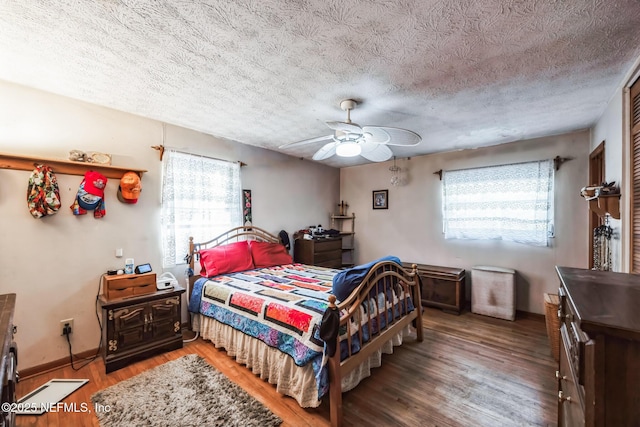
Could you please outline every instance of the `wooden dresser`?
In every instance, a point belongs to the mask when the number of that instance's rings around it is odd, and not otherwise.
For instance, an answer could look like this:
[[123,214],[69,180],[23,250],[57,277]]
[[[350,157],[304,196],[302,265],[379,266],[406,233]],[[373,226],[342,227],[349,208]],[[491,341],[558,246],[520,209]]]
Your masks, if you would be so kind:
[[149,356],[157,352],[177,349],[183,347],[181,323],[181,299],[185,289],[181,287],[175,287],[174,289],[154,292],[149,294],[107,300],[103,294],[99,300],[102,308],[103,334],[103,357],[107,373],[121,368],[132,362]]
[[[418,272],[421,284],[421,302],[423,306],[435,307],[458,314],[464,309],[466,301],[465,280],[466,275],[464,269],[420,264],[417,264]],[[406,269],[411,269],[413,263],[404,262],[402,266]]]
[[336,237],[334,238],[321,238],[308,240],[306,239],[296,239],[294,243],[294,262],[311,265],[333,268],[342,268],[342,237]]
[[[13,339],[15,328],[13,321],[13,317],[15,309],[16,294],[4,294],[0,296],[0,341],[1,350],[0,359],[0,379],[2,403],[13,403],[16,401],[15,390],[18,377],[17,370],[17,347]],[[1,412],[0,425],[4,427],[13,426],[15,423],[15,413],[4,406]]]
[[556,374],[558,381],[558,426],[640,426],[640,276],[621,273],[606,272],[564,267],[556,267],[560,282],[560,355],[559,370]]

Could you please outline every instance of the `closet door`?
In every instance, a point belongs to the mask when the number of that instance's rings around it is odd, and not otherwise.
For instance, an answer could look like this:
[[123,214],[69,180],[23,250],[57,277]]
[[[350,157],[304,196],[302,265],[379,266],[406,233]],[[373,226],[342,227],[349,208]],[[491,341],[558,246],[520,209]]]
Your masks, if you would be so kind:
[[631,204],[631,228],[632,232],[631,239],[631,260],[630,264],[632,273],[640,274],[640,79],[637,79],[631,87],[630,94],[630,122],[631,155],[632,159],[631,170],[632,185]]

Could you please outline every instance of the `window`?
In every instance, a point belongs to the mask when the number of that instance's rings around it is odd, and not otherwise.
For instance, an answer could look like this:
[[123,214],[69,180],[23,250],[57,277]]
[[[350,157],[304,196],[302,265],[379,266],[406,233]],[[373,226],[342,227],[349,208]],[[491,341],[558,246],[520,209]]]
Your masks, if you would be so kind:
[[191,235],[196,242],[211,238],[242,224],[240,167],[238,163],[227,162],[211,158],[166,150],[163,161],[163,172],[161,217],[163,252],[163,267],[169,267],[185,263],[184,257],[188,254],[188,240]]
[[443,172],[443,214],[445,239],[494,239],[511,241],[540,246],[548,246],[548,239],[553,229],[553,162],[550,160],[462,170],[447,171]]

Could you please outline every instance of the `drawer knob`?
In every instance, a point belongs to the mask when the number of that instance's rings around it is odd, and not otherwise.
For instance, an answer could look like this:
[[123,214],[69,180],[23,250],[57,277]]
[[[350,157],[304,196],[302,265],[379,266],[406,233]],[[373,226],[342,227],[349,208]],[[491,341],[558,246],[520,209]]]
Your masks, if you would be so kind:
[[558,398],[559,402],[567,401],[568,403],[572,402],[572,398],[569,396],[565,396],[562,390],[561,389],[558,393]]
[[570,313],[567,314],[563,316],[561,310],[558,310],[557,314],[559,319],[561,320],[565,319],[570,322],[572,322],[574,318],[574,316]]
[[555,372],[555,378],[558,380],[566,380],[567,378],[567,377],[563,375],[561,376],[559,371],[557,369]]

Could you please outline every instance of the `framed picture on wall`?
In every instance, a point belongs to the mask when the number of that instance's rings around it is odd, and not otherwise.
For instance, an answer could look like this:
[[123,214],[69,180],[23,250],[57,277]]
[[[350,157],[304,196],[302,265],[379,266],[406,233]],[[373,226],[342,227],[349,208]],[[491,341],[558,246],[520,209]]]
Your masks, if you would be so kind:
[[372,199],[373,209],[388,209],[388,190],[374,190],[372,195]]

